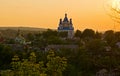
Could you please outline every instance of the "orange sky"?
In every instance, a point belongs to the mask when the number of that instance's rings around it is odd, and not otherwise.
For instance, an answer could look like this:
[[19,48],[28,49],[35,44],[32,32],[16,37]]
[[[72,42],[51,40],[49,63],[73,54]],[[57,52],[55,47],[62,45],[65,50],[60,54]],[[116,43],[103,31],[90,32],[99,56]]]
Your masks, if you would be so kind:
[[[86,28],[93,28],[91,29],[102,31],[110,29],[118,30],[120,29],[119,24],[114,22],[106,13],[103,6],[104,2],[103,0],[0,0],[0,25],[1,27],[6,26],[19,26],[32,27],[47,28],[56,29],[58,26],[59,20],[60,18],[64,18],[64,14],[66,13],[68,14],[68,18],[72,18],[75,29],[79,29],[82,30]],[[117,27],[114,27],[114,23],[115,25]]]

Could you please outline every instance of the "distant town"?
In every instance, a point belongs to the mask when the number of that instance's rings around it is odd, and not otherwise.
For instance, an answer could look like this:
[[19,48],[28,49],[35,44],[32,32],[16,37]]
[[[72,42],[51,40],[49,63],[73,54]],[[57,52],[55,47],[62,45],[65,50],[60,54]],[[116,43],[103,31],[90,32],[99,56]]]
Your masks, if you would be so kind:
[[78,30],[74,30],[74,25],[71,18],[69,20],[66,13],[64,19],[60,19],[59,24],[58,22],[57,30],[47,29],[27,28],[22,27],[20,28],[0,28],[0,75],[3,76],[120,76],[120,32],[116,32],[112,30],[107,30],[103,33],[98,31],[94,31],[93,29],[86,29],[83,31]]

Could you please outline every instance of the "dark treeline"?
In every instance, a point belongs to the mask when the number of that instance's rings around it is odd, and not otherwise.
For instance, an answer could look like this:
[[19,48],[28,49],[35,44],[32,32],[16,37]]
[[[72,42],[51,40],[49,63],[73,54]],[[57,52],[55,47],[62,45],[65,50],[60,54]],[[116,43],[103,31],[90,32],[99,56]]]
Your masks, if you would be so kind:
[[[48,29],[47,31],[41,32],[36,34],[30,33],[26,35],[24,35],[25,40],[29,42],[30,40],[31,42],[31,44],[26,45],[17,43],[13,40],[15,39],[8,39],[1,43],[0,46],[0,65],[1,75],[5,76],[7,75],[2,75],[9,73],[9,75],[14,76],[26,76],[26,72],[29,76],[74,76],[95,76],[97,72],[103,69],[105,69],[109,72],[120,71],[120,32],[115,32],[111,30],[106,31],[103,33],[90,29],[86,29],[83,31],[77,30],[76,29],[75,34],[73,39],[68,39],[67,36],[67,32],[59,32],[52,30]],[[64,48],[56,49],[47,50],[46,52],[45,48],[49,45],[78,45],[79,47],[75,49]],[[8,45],[12,45],[15,44],[24,46],[21,51],[18,49],[14,49],[10,46]],[[30,70],[34,68],[35,70],[36,71]],[[15,48],[16,46],[14,45]],[[17,65],[20,64],[22,65]],[[34,67],[30,67],[31,66],[32,66]],[[51,51],[52,50],[52,54]],[[51,61],[50,59],[51,57]]]

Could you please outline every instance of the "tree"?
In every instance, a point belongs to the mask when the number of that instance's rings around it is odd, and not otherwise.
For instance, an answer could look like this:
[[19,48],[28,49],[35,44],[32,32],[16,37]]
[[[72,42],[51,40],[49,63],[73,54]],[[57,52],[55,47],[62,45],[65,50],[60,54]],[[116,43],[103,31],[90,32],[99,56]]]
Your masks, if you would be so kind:
[[55,56],[54,52],[52,51],[50,51],[48,56],[47,57],[48,61],[47,65],[47,69],[51,76],[62,76],[62,71],[64,71],[67,65],[67,61],[66,63],[67,59],[64,57],[62,57],[62,58],[58,56]]
[[86,47],[84,48],[86,48],[88,52],[92,53],[94,55],[98,55],[102,54],[107,50],[105,48],[107,45],[105,42],[99,39],[96,39],[92,40],[86,43]]
[[33,41],[35,37],[34,34],[30,33],[29,32],[26,36],[26,39],[29,41]]
[[111,46],[114,46],[115,44],[116,39],[115,41],[115,35],[113,30],[109,30],[105,32],[104,35],[104,40],[108,42],[107,43]]
[[14,52],[13,53],[11,47],[5,46],[7,45],[0,44],[0,67],[1,65],[0,69],[5,69],[10,67],[10,65],[9,65],[11,61],[12,56]]
[[50,36],[46,39],[48,44],[62,44],[63,43],[61,39],[59,37],[55,36]]
[[45,39],[46,38],[50,36],[57,36],[58,34],[58,32],[50,29],[48,29],[48,30],[43,32],[42,35]]
[[79,37],[80,38],[82,33],[81,32],[80,30],[76,30],[75,35],[75,37]]
[[115,32],[115,38],[116,42],[120,42],[120,32]]
[[46,75],[51,76],[62,76],[62,72],[66,69],[67,63],[67,61],[65,57],[62,58],[58,56],[55,56],[54,52],[53,51],[49,51],[47,58],[47,60],[48,60],[46,64],[45,65],[43,61],[39,61],[39,63],[36,62],[36,56],[34,52],[31,53],[29,59],[24,59],[20,60],[20,59],[16,54],[12,59],[12,63],[11,61],[12,68],[9,70],[5,70],[0,72],[1,75],[4,76],[8,76],[9,73],[9,76],[27,76],[25,75],[30,76],[48,76]]
[[58,32],[58,36],[63,38],[67,38],[68,36],[68,32],[66,31],[60,31],[62,32]]
[[[12,68],[12,70],[11,73],[12,71],[15,76],[27,76],[25,75],[32,76],[41,76],[39,75],[44,74],[43,66],[43,62],[36,63],[36,57],[34,52],[33,51],[30,55],[29,59],[22,59],[22,60],[21,62],[19,58],[16,54],[14,57],[13,59],[12,57],[12,64],[11,62]],[[42,68],[40,68],[41,66]],[[42,71],[40,70],[42,69]]]
[[96,30],[95,37],[97,39],[101,39],[102,37],[102,33],[101,33],[97,31]]
[[93,39],[95,37],[95,33],[94,30],[90,29],[85,29],[82,33],[82,38],[85,39],[90,40],[88,39]]

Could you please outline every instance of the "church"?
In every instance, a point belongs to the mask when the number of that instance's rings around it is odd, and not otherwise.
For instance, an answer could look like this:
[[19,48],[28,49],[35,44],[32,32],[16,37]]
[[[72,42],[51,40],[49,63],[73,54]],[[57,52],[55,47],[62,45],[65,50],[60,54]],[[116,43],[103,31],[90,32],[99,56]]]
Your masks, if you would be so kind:
[[60,19],[58,28],[58,32],[65,32],[65,30],[68,34],[68,38],[73,38],[74,36],[74,29],[72,21],[72,19],[69,19],[69,21],[66,13],[65,16],[63,20],[61,19]]

